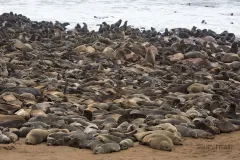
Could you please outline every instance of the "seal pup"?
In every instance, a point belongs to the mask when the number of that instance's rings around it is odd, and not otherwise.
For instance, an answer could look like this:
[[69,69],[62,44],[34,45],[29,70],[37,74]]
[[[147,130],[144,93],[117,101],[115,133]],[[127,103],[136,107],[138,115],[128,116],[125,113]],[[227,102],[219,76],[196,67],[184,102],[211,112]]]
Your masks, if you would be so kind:
[[123,150],[127,149],[131,147],[133,147],[133,140],[131,139],[125,139],[123,140],[119,143],[119,144],[121,148],[121,150]]
[[29,145],[34,145],[39,144],[47,140],[47,138],[49,134],[50,133],[46,130],[40,129],[34,129],[32,130],[27,134],[26,138],[25,143]]
[[94,148],[93,150],[93,154],[102,154],[115,152],[119,152],[121,149],[120,145],[116,143],[108,143],[104,144],[100,146]]

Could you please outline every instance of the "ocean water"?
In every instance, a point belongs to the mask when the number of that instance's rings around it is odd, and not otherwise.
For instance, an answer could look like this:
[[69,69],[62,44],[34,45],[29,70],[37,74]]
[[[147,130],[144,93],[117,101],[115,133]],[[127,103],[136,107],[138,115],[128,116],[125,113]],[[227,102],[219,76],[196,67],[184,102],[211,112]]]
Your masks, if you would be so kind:
[[[154,26],[157,30],[162,31],[166,28],[186,27],[190,29],[194,26],[201,28],[211,29],[219,33],[225,30],[232,32],[239,36],[240,34],[240,0],[0,0],[0,14],[12,11],[12,12],[25,15],[32,20],[40,21],[42,20],[68,22],[71,24],[68,28],[73,28],[78,23],[82,24],[83,22],[87,23],[90,29],[98,30],[97,24],[99,24],[103,22],[112,23],[120,19],[124,21],[127,19],[129,24],[135,27],[143,27],[147,29]],[[206,20],[207,24],[201,24],[202,20]],[[235,14],[231,17],[231,13]]]

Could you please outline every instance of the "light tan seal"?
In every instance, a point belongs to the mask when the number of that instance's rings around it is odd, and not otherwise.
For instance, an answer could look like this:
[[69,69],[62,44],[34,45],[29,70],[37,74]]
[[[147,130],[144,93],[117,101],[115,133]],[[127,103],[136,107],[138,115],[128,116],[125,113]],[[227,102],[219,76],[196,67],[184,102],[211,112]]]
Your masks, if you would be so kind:
[[11,142],[15,142],[19,140],[19,137],[14,133],[10,132],[6,132],[3,134],[10,138]]
[[25,143],[30,145],[34,145],[39,144],[47,140],[47,138],[49,134],[50,133],[46,130],[40,129],[34,129],[32,130],[27,134]]
[[169,131],[173,133],[176,133],[177,132],[177,128],[170,123],[164,123],[154,126],[147,127],[149,128],[147,129],[154,130],[164,130]]
[[70,130],[66,129],[53,128],[49,129],[48,130],[49,134],[58,132],[69,133],[69,131]]
[[102,154],[116,152],[120,151],[120,149],[121,149],[119,144],[115,143],[107,143],[105,144],[104,144],[100,146],[94,148],[93,150],[93,154]]
[[172,151],[173,145],[172,141],[171,140],[171,139],[164,135],[159,135],[158,137],[154,138],[150,138],[148,141],[148,143],[151,148],[165,151]]

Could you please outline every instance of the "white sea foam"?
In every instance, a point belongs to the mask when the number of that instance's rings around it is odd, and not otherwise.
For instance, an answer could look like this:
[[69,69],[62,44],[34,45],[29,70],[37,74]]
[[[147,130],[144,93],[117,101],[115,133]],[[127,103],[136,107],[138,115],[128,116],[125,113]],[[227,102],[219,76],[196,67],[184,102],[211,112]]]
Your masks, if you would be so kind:
[[[25,15],[34,20],[39,21],[44,20],[53,21],[57,20],[61,22],[70,22],[70,29],[78,23],[86,22],[89,26],[90,29],[99,29],[96,25],[106,21],[107,23],[111,23],[115,22],[119,19],[128,20],[129,24],[134,25],[134,27],[144,27],[148,29],[153,26],[162,32],[165,28],[170,28],[183,27],[190,28],[194,26],[201,28],[211,29],[219,33],[225,30],[232,32],[239,36],[240,34],[240,0],[117,0],[61,0],[0,0],[0,13],[14,11],[12,12]],[[205,20],[208,24],[201,24],[201,20]],[[93,16],[101,17],[98,19]],[[230,13],[234,13],[233,17]],[[191,5],[186,5],[191,2]]]

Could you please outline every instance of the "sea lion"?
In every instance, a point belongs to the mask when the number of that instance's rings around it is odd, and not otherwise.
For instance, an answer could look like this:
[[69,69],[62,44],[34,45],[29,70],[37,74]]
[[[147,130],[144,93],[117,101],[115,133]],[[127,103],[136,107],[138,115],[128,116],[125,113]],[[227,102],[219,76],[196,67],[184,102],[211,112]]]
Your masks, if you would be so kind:
[[104,144],[100,146],[94,148],[93,150],[93,154],[101,154],[108,153],[117,152],[121,150],[121,148],[119,144],[115,143],[107,143],[105,144]]
[[233,132],[240,129],[240,127],[232,124],[232,123],[226,120],[217,120],[214,122],[217,128],[219,128],[222,133],[228,133]]
[[62,32],[58,27],[56,30],[55,28],[54,34],[52,38],[52,40],[60,40],[62,37]]
[[165,123],[169,123],[173,125],[180,125],[178,124],[183,123],[179,120],[174,118],[168,118],[164,119],[158,119],[154,120],[154,122],[157,126],[157,124]]
[[164,123],[154,126],[147,127],[146,129],[151,131],[156,130],[165,130],[169,131],[173,133],[177,132],[177,128],[170,123]]
[[237,106],[235,104],[231,103],[226,109],[225,111],[228,117],[234,119],[236,119],[240,117],[240,115],[236,113],[236,110]]
[[18,38],[21,42],[26,43],[30,40],[29,39],[27,36],[27,33],[25,32],[22,33],[21,32]]
[[171,139],[164,135],[159,135],[158,137],[154,138],[150,138],[148,141],[149,146],[154,149],[162,150],[167,151],[172,151],[173,145],[172,141],[171,140]]
[[143,138],[149,135],[153,134],[155,134],[151,136],[157,136],[158,134],[162,134],[168,137],[172,140],[173,144],[178,145],[183,145],[183,141],[179,136],[177,133],[173,133],[169,131],[163,130],[158,130],[154,131],[148,131],[140,133],[137,133],[134,135],[136,139],[140,142],[142,142]]
[[194,131],[193,131],[187,127],[182,125],[178,125],[174,126],[176,127],[178,132],[180,133],[182,137],[188,137],[197,138],[197,133]]
[[0,144],[9,144],[11,141],[11,139],[5,135],[1,133],[0,134]]
[[127,149],[131,147],[133,147],[133,141],[130,139],[125,139],[123,140],[119,143],[119,144],[121,148],[121,150],[123,150]]
[[144,59],[141,63],[144,67],[145,65],[148,66],[154,67],[155,63],[155,53],[153,53],[149,48],[147,51]]
[[45,123],[38,121],[34,121],[36,122],[27,122],[22,125],[24,127],[40,128],[44,128],[47,129],[51,127]]
[[47,136],[47,145],[51,146],[51,145],[55,146],[66,145],[65,138],[66,136],[67,138],[70,134],[69,133],[59,132],[54,132],[56,133],[52,133]]
[[11,131],[14,133],[18,135],[18,136],[22,138],[22,137],[26,137],[26,136],[30,131],[34,129],[33,127],[21,127],[18,132]]
[[123,132],[125,133],[119,132],[112,132],[111,130],[110,134],[121,138],[124,139],[132,137],[136,132],[137,134],[137,130],[135,130],[137,129],[133,130],[129,132]]
[[3,134],[10,138],[11,142],[15,142],[19,140],[19,138],[15,133],[9,132],[4,132]]
[[30,114],[28,110],[24,109],[21,109],[16,112],[14,113],[17,115],[21,116],[25,119],[27,120],[30,119]]
[[103,143],[99,140],[89,140],[87,145],[86,146],[87,149],[91,149],[92,150],[97,147],[102,145],[105,143]]
[[46,130],[40,129],[34,129],[32,130],[27,134],[25,143],[30,145],[34,145],[39,144],[47,140],[47,138],[49,134],[50,133]]
[[164,117],[169,118],[173,118],[179,120],[183,123],[187,123],[190,124],[191,122],[186,116],[176,115],[168,114]]
[[53,128],[49,129],[48,130],[49,134],[58,132],[69,133],[69,131],[70,130],[66,129]]
[[105,134],[99,134],[101,135],[97,135],[95,138],[98,140],[102,141],[103,143],[114,142],[119,143],[123,140],[121,138],[113,135]]
[[1,115],[0,113],[0,126],[4,127],[13,128],[20,128],[25,121],[25,120],[22,116],[16,115]]
[[116,131],[121,132],[125,132],[130,124],[126,121],[122,122],[117,128],[111,128],[110,131]]
[[187,117],[191,119],[194,119],[196,117],[202,116],[201,115],[196,109],[192,108],[190,108],[190,109],[186,111]]
[[196,132],[197,133],[197,137],[207,139],[214,139],[215,137],[215,136],[203,130],[199,129],[193,129],[192,131]]
[[210,90],[210,86],[201,84],[199,83],[195,83],[191,85],[187,88],[187,91],[190,93],[197,93],[205,91],[209,91]]

